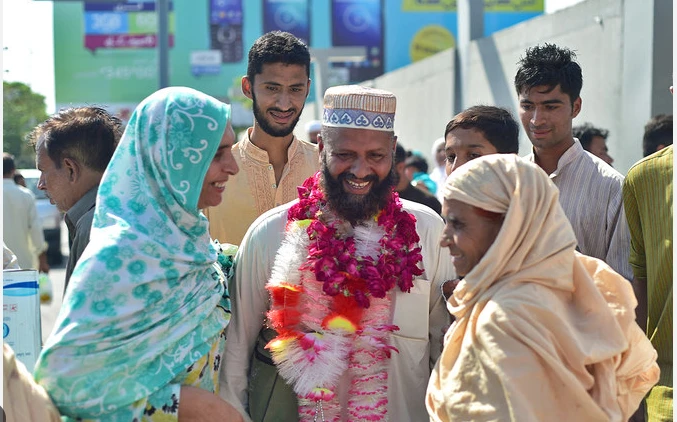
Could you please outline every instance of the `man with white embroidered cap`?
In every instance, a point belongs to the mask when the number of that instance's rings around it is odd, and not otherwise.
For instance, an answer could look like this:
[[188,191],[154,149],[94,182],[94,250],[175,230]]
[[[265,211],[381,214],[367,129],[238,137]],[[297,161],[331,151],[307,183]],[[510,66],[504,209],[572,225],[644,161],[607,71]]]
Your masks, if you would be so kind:
[[341,420],[383,420],[402,421],[427,420],[424,398],[430,371],[440,353],[442,329],[450,320],[440,293],[441,283],[456,276],[449,259],[442,259],[438,242],[445,224],[430,208],[398,198],[393,192],[394,123],[396,99],[391,92],[358,86],[340,86],[327,89],[324,99],[323,126],[318,142],[322,169],[299,188],[299,199],[265,213],[251,226],[237,253],[231,297],[233,310],[222,373],[222,386],[247,406],[254,421]]

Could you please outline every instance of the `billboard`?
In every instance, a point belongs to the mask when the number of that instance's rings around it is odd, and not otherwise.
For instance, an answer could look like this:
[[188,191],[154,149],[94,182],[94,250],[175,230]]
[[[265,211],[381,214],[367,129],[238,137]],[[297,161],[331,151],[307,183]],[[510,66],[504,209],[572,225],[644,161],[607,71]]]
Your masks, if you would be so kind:
[[[171,85],[189,86],[233,104],[235,125],[251,123],[250,103],[240,93],[240,79],[246,73],[248,49],[261,34],[276,29],[289,31],[307,42],[311,47],[320,49],[338,46],[367,46],[367,58],[360,62],[333,64],[341,78],[332,77],[336,83],[355,82],[373,78],[454,46],[457,33],[457,0],[194,0],[171,2],[169,19],[169,79]],[[54,2],[55,93],[57,109],[66,105],[100,104],[126,118],[141,100],[158,88],[157,49],[157,18],[153,0],[110,2]],[[487,35],[543,13],[545,0],[485,0],[484,27]],[[313,91],[308,100],[315,99]]]
[[311,5],[309,0],[263,0],[262,21],[263,19],[262,33],[278,30],[289,32],[303,40],[306,44],[311,45],[310,30],[311,17],[310,12]]
[[[154,3],[102,3],[84,2],[84,47],[93,52],[101,48],[153,48],[157,46],[157,16]],[[173,46],[173,26],[170,25],[169,46]],[[170,21],[173,22],[172,1],[169,5],[170,13]]]

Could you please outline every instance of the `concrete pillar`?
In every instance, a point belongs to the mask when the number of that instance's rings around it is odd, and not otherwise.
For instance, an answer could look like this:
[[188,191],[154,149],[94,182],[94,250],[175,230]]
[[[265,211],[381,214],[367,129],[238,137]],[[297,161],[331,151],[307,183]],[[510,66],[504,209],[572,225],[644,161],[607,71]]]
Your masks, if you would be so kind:
[[673,102],[672,96],[669,92],[669,88],[672,84],[673,66],[673,54],[664,54],[667,52],[673,53],[673,9],[674,5],[672,0],[654,0],[653,39],[654,50],[653,59],[653,69],[652,78],[653,82],[652,91],[652,99],[651,110],[652,116],[659,114],[671,114],[673,110],[672,104]]
[[158,73],[159,89],[169,86],[169,32],[168,28],[169,14],[169,0],[156,0],[156,12],[158,16],[157,46],[158,56]]
[[484,37],[484,2],[475,0],[457,0],[457,18],[458,32],[455,56],[456,63],[455,70],[454,109],[455,113],[459,113],[465,108],[466,94],[466,82],[469,67],[468,64],[470,42]]
[[329,64],[335,62],[351,62],[349,61],[359,62],[365,60],[366,56],[366,48],[362,46],[354,47],[337,47],[322,49],[310,48],[311,60],[315,63],[313,79],[313,83],[315,91],[315,106],[314,118],[317,120],[321,119],[320,113],[323,108],[323,96],[328,84]]
[[672,39],[672,18],[673,6],[671,0],[625,0],[623,12],[623,55],[622,62],[620,134],[623,147],[633,151],[629,154],[635,162],[642,157],[642,140],[645,123],[656,114],[672,113],[672,98],[669,92],[672,78],[672,60],[673,56]]

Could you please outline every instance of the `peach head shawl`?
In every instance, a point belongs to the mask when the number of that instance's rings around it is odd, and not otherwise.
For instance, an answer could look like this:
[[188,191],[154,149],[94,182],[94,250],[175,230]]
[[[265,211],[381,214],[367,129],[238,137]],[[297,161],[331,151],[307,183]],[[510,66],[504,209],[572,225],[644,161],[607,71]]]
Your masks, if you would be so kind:
[[453,199],[493,212],[505,214],[503,225],[494,242],[480,262],[461,280],[448,302],[448,309],[457,319],[446,334],[444,350],[429,381],[426,402],[432,421],[626,421],[638,406],[645,393],[657,382],[659,373],[655,351],[634,320],[636,301],[630,283],[601,261],[575,252],[576,238],[558,200],[558,190],[539,167],[514,155],[497,154],[479,158],[461,167],[448,178],[445,185],[445,199]]

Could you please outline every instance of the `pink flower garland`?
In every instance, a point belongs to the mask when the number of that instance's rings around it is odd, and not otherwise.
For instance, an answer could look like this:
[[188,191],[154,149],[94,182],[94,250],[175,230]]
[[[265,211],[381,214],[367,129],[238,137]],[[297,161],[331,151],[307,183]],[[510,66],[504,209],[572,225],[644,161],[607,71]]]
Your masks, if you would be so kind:
[[424,272],[417,265],[422,260],[421,249],[418,245],[419,237],[415,228],[415,217],[404,211],[396,193],[389,196],[387,204],[375,218],[379,226],[386,232],[380,240],[378,259],[356,256],[355,239],[351,236],[346,238],[337,228],[344,223],[340,220],[326,221],[325,215],[330,215],[327,204],[320,186],[321,175],[319,172],[299,186],[299,202],[289,209],[288,220],[312,220],[306,229],[311,242],[306,263],[299,269],[312,271],[318,281],[323,282],[323,292],[330,296],[338,295],[353,296],[360,307],[366,308],[370,306],[369,295],[381,299],[396,285],[404,292],[409,292],[413,284],[413,279]]

